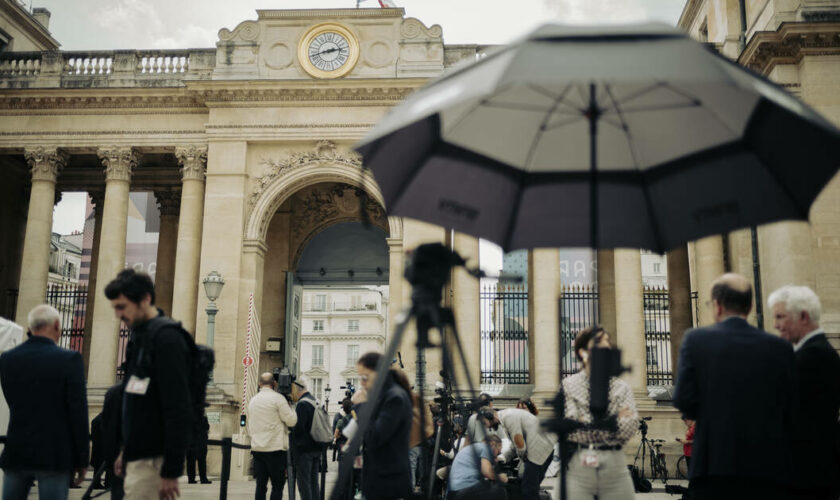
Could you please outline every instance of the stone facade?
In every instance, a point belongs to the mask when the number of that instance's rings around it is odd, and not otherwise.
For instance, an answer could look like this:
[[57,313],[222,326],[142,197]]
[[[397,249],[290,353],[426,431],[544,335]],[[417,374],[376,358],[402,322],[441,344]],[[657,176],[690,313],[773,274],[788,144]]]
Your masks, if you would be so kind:
[[[442,29],[405,16],[402,9],[259,10],[257,19],[220,31],[216,48],[162,51],[59,52],[55,46],[38,46],[37,51],[0,53],[0,287],[19,291],[17,318],[42,301],[47,284],[53,205],[61,191],[87,191],[96,202],[95,228],[85,341],[91,414],[96,414],[106,388],[115,382],[119,326],[101,290],[124,265],[129,191],[154,191],[162,212],[157,272],[158,295],[201,344],[207,340],[206,298],[200,282],[211,270],[221,273],[226,283],[217,304],[214,346],[217,355],[210,409],[212,437],[235,434],[245,377],[242,367],[249,326],[261,325],[259,353],[251,352],[261,372],[281,366],[288,360],[267,344],[275,338],[285,342],[302,304],[293,277],[306,244],[327,227],[347,221],[368,221],[387,235],[389,308],[381,313],[386,324],[395,326],[400,311],[410,304],[411,288],[403,278],[406,253],[424,242],[450,243],[475,268],[479,257],[479,240],[418,221],[387,216],[377,184],[351,147],[398,102],[453,64],[482,56],[486,47],[474,45],[445,46]],[[740,62],[766,71],[836,122],[840,117],[839,92],[840,58],[832,52],[837,37],[820,38],[833,23],[813,27],[798,19],[816,15],[811,7],[837,2],[806,1],[791,15],[789,1],[771,0],[779,9],[750,14],[764,28],[752,31]],[[762,266],[762,282],[768,291],[788,281],[812,284],[824,299],[827,331],[840,332],[840,283],[836,277],[840,189],[834,181],[814,207],[811,226],[785,223],[758,228]],[[654,434],[674,437],[682,432],[676,411],[646,399],[642,258],[638,250],[598,251],[601,322],[610,329],[634,372],[628,375],[643,414],[654,414],[661,425]],[[530,379],[538,405],[554,394],[559,381],[558,297],[568,273],[556,248],[527,251],[528,322]],[[657,263],[667,268],[674,349],[691,319],[689,290],[697,290],[704,302],[711,279],[727,268],[752,274],[743,232],[704,239],[674,251]],[[318,76],[302,62],[302,39],[327,25],[339,25],[358,47],[356,62],[340,77]],[[478,281],[457,269],[445,297],[454,306],[471,377],[478,381],[481,359]],[[730,14],[735,0],[690,0],[680,24],[730,54],[738,36]],[[400,350],[411,380],[417,371],[413,326],[409,326]],[[436,353],[425,358],[428,388],[433,384],[441,365]],[[392,339],[391,327],[384,332],[385,346]],[[804,40],[790,34],[811,30]]]

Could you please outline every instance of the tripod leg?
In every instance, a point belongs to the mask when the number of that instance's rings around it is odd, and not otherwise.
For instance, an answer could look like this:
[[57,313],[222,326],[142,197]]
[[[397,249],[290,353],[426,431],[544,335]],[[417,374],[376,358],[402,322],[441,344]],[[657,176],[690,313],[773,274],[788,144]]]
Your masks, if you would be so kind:
[[341,460],[339,468],[339,475],[335,487],[331,496],[331,500],[340,500],[342,491],[349,487],[349,482],[352,472],[354,460],[361,446],[364,435],[370,425],[370,420],[378,405],[378,399],[384,385],[391,360],[395,355],[403,338],[406,329],[414,313],[413,309],[408,312],[401,313],[399,321],[394,331],[391,342],[385,354],[381,357],[376,371],[377,375],[372,388],[368,395],[368,404],[364,405],[359,416],[358,429],[349,443],[347,452]]

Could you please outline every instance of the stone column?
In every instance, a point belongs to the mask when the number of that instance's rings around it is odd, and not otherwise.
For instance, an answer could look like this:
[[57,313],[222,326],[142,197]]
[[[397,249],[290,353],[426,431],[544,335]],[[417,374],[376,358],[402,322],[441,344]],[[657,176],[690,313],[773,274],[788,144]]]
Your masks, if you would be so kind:
[[725,272],[724,264],[722,236],[714,235],[696,241],[695,250],[696,267],[699,315],[699,326],[706,326],[714,323],[713,311],[710,305],[707,305],[710,298],[712,283]]
[[93,312],[95,306],[96,298],[95,290],[96,290],[98,260],[100,240],[102,229],[102,225],[104,202],[104,192],[89,192],[94,209],[94,231],[92,239],[91,253],[88,273],[88,293],[86,301],[84,332],[83,349],[82,353],[85,370],[89,370],[89,364],[92,338]]
[[534,386],[533,400],[541,405],[543,400],[552,398],[558,390],[560,377],[559,348],[559,301],[561,290],[561,283],[559,249],[534,249],[529,252],[528,272],[529,324],[529,356],[531,363],[531,382]]
[[397,318],[402,311],[410,305],[404,302],[402,289],[404,282],[404,264],[405,255],[403,249],[403,238],[386,238],[389,249],[389,301],[388,316],[387,320],[389,327],[385,334],[386,342],[386,348],[392,339],[393,331],[397,326],[398,322]]
[[207,148],[192,146],[176,149],[176,157],[181,165],[182,179],[183,179],[175,265],[172,317],[182,322],[185,329],[195,335],[199,281],[199,270],[203,221]]
[[154,192],[160,211],[160,222],[155,273],[155,285],[156,303],[167,315],[171,315],[172,309],[176,245],[178,233],[178,218],[181,192],[177,190],[160,190]]
[[641,258],[639,250],[633,249],[615,249],[614,254],[615,278],[616,330],[614,344],[622,350],[622,363],[633,368],[626,379],[637,396],[646,395],[646,347],[644,327],[643,292],[641,273]]
[[615,271],[614,250],[599,250],[597,253],[598,279],[599,305],[599,321],[601,326],[614,335],[616,331],[616,304],[615,281]]
[[677,376],[679,349],[685,331],[693,326],[690,277],[687,245],[683,244],[673,249],[667,253],[667,273],[669,297],[669,308],[671,363],[671,369],[675,381]]
[[106,183],[100,241],[96,269],[96,281],[95,296],[101,299],[94,302],[93,315],[93,329],[90,354],[91,361],[88,372],[88,383],[90,387],[105,387],[114,383],[116,371],[119,320],[115,315],[108,300],[104,296],[105,287],[125,266],[127,220],[129,201],[130,183],[133,169],[137,165],[138,157],[132,148],[124,147],[101,148],[96,152],[105,167]]
[[22,325],[27,325],[27,315],[31,309],[44,302],[49,270],[49,256],[55,198],[56,194],[56,182],[59,171],[65,166],[68,155],[59,149],[38,147],[24,150],[25,158],[31,169],[32,181],[21,266],[22,270],[19,283],[19,293],[15,319]]
[[[452,304],[455,316],[455,322],[466,361],[466,373],[463,367],[460,357],[455,349],[452,350],[452,358],[456,368],[455,372],[459,387],[466,391],[469,387],[466,376],[468,371],[474,390],[479,391],[481,364],[481,357],[479,279],[472,276],[463,268],[458,268],[453,271],[452,282],[453,293]],[[455,232],[453,239],[454,250],[467,260],[470,267],[478,267],[479,259],[479,242],[477,238],[461,233]]]

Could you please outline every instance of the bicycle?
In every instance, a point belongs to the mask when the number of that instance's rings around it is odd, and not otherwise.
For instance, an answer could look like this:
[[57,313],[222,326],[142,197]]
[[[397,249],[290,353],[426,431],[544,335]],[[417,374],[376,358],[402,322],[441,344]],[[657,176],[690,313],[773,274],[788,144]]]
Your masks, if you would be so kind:
[[[641,479],[646,479],[645,472],[645,463],[646,457],[649,461],[651,479],[661,479],[663,483],[667,482],[668,476],[664,453],[661,449],[666,441],[659,439],[652,440],[647,438],[648,426],[647,421],[651,421],[652,417],[643,417],[639,422],[640,424],[639,429],[643,435],[633,462],[633,467],[638,469]],[[640,462],[641,467],[636,466]]]
[[676,473],[679,478],[685,480],[689,479],[688,462],[686,455],[682,455],[678,460],[676,464]]

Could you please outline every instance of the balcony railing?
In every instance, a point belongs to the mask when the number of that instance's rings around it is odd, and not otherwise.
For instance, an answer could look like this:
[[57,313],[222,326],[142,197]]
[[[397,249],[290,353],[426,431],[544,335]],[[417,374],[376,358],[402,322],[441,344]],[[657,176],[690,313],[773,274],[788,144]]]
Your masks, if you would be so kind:
[[338,302],[322,304],[313,302],[304,302],[303,307],[303,312],[379,312],[379,307],[377,303],[370,303],[354,304],[350,302]]
[[216,50],[212,49],[172,50],[60,51],[30,52],[12,52],[0,54],[0,88],[37,88],[60,87],[80,88],[88,86],[111,87],[153,86],[158,87],[183,86],[183,79],[210,79],[215,64]]

